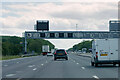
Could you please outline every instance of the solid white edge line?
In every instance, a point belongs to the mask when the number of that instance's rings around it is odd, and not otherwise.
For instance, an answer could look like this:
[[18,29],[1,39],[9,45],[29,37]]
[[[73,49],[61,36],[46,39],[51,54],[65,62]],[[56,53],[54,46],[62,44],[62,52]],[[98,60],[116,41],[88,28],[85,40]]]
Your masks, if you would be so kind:
[[10,77],[15,75],[17,74],[10,74],[6,75],[6,77]]

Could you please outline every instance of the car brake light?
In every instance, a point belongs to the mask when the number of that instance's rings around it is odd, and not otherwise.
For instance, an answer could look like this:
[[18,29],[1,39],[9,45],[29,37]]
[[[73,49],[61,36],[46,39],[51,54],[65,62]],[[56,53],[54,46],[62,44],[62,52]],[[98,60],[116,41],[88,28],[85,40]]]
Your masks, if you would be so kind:
[[96,58],[98,58],[98,52],[96,52]]
[[65,53],[66,54],[67,54],[66,50]]

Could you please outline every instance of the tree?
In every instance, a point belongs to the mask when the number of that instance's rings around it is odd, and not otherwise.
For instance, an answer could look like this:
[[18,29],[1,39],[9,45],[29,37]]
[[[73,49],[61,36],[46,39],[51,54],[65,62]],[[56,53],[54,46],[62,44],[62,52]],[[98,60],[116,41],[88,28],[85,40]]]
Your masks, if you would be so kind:
[[[2,44],[1,42],[2,46],[2,55],[6,56],[7,55],[18,55],[23,52],[23,47],[24,43],[22,39],[22,37],[10,36],[2,36]],[[27,50],[28,48],[28,52],[36,51],[34,52],[38,53],[41,53],[42,49],[42,45],[49,45],[51,50],[52,49],[55,47],[53,44],[46,40],[42,39],[29,39],[27,40],[28,44],[27,43],[28,47]],[[23,44],[20,44],[20,42],[23,42]]]
[[82,50],[82,48],[87,48],[87,52],[90,51],[88,50],[92,48],[92,41],[82,41],[82,42],[77,44],[73,46],[74,47],[69,49],[71,50],[72,49],[74,51]]

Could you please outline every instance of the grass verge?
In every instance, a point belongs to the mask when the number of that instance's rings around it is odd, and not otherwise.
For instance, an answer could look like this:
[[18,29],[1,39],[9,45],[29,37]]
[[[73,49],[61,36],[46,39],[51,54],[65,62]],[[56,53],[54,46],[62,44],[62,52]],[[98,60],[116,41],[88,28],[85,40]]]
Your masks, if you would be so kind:
[[18,58],[28,57],[35,56],[39,56],[37,55],[13,55],[15,56],[11,55],[6,55],[8,56],[4,56],[0,57],[0,60],[6,60]]
[[22,58],[20,57],[22,56],[16,55],[12,56],[2,56],[2,58],[0,60],[6,60],[18,58]]

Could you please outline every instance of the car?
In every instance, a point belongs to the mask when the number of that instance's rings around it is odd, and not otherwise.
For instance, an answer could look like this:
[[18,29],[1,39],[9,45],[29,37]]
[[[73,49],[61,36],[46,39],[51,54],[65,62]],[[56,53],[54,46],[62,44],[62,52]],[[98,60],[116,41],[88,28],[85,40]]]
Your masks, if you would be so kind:
[[47,53],[47,56],[53,56],[53,54],[51,53]]
[[59,59],[64,59],[68,60],[67,52],[63,49],[59,49],[55,51],[54,56],[54,60]]

